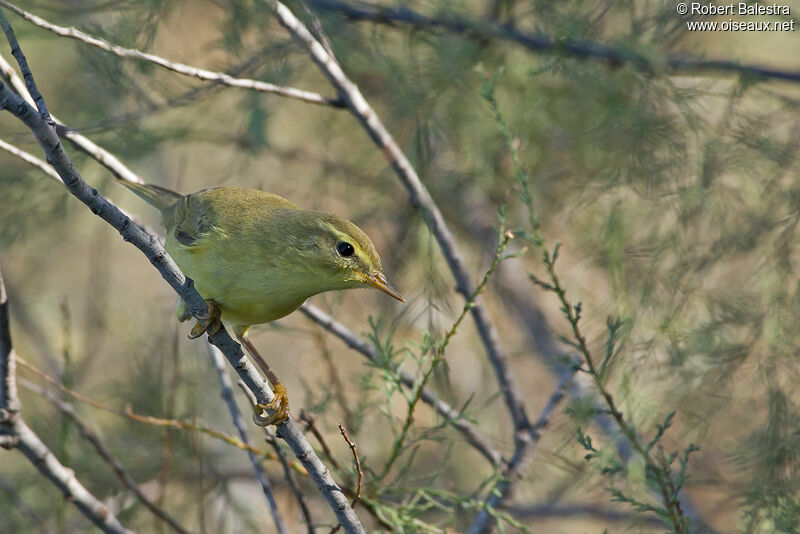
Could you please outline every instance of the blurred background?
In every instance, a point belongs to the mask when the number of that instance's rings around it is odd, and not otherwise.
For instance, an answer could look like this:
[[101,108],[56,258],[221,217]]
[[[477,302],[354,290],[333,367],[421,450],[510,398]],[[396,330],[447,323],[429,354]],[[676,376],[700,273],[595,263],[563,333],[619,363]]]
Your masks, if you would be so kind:
[[[507,206],[509,229],[526,226],[528,218],[506,138],[481,93],[484,75],[497,75],[495,96],[529,176],[532,198],[550,247],[562,243],[557,272],[573,303],[582,302],[582,329],[596,355],[605,352],[609,316],[620,321],[620,341],[606,385],[626,418],[648,442],[668,413],[677,412],[660,445],[679,454],[695,443],[680,496],[696,532],[799,532],[800,528],[798,345],[800,341],[797,230],[800,214],[798,143],[800,83],[763,79],[738,71],[669,71],[669,59],[690,54],[796,71],[800,65],[800,32],[690,32],[672,2],[589,0],[489,0],[403,3],[424,16],[473,20],[473,31],[453,31],[440,26],[351,20],[334,4],[286,3],[310,27],[322,29],[345,72],[359,87],[409,158],[441,210],[476,283],[490,266],[497,242],[498,207]],[[464,306],[441,251],[387,161],[349,111],[194,80],[141,61],[124,59],[33,26],[5,8],[51,111],[64,123],[109,150],[148,182],[187,192],[223,184],[257,188],[284,196],[304,208],[329,211],[351,219],[371,235],[390,278],[409,301],[404,306],[373,290],[322,294],[311,302],[369,340],[419,380],[432,362],[425,340],[445,336]],[[68,388],[116,410],[192,422],[235,435],[203,342],[186,340],[190,325],[175,320],[176,296],[140,253],[45,174],[0,150],[0,263],[11,303],[13,338],[18,355]],[[340,467],[333,474],[347,488],[356,485],[351,454],[336,425],[342,422],[357,445],[364,474],[363,502],[355,508],[369,530],[464,532],[500,473],[426,405],[416,406],[412,427],[388,473],[382,474],[408,414],[408,401],[382,367],[373,365],[298,312],[276,323],[252,329],[250,337],[288,388],[294,414],[309,412]],[[185,64],[336,96],[334,89],[263,4],[244,0],[28,1],[21,6],[50,21]],[[497,523],[510,532],[664,532],[659,518],[613,500],[609,485],[650,504],[659,500],[645,481],[643,465],[612,424],[595,422],[596,389],[580,372],[538,442]],[[155,427],[105,412],[62,393],[26,368],[17,374],[70,402],[147,493],[192,532],[271,532],[271,518],[245,452],[197,431]],[[528,272],[545,277],[538,253],[517,236],[508,248],[523,255],[501,262],[482,296],[532,420],[544,409],[574,351],[561,337],[572,335],[557,298],[531,283]],[[465,319],[427,385],[473,423],[506,459],[514,452],[513,428],[475,324]],[[168,532],[131,494],[56,406],[22,384],[23,417],[50,448],[130,528],[142,532]],[[0,452],[0,514],[3,532],[84,532],[94,527],[17,452]],[[556,43],[586,39],[646,58],[651,66],[580,57],[557,46],[542,53],[481,30],[493,24],[548,36]],[[64,143],[83,178],[140,222],[163,233],[156,213],[123,187],[100,165]],[[307,530],[280,463],[264,459],[280,508],[293,533]],[[327,532],[336,521],[308,477],[297,476],[318,532]],[[31,133],[9,113],[1,113],[0,139],[41,157]],[[624,468],[609,475],[575,438],[580,426],[604,457]],[[787,1],[791,16],[732,17],[737,20],[790,21],[800,14],[800,2]],[[270,451],[259,428],[248,424],[252,444]],[[247,419],[247,400],[234,390]]]

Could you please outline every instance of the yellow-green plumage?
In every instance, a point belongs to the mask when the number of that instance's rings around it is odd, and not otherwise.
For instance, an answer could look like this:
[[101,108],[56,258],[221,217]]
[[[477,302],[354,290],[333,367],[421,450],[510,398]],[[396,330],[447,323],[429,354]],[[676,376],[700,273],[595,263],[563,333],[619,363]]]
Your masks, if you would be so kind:
[[[249,325],[265,323],[278,319],[294,311],[309,297],[325,291],[369,286],[378,287],[396,298],[403,298],[387,284],[382,272],[380,259],[369,237],[353,223],[329,213],[299,209],[296,205],[274,194],[242,188],[224,187],[205,190],[184,196],[157,186],[123,182],[128,188],[160,210],[166,231],[166,249],[186,275],[194,280],[197,290],[204,298],[213,300],[222,310],[222,320],[243,334]],[[346,258],[336,249],[343,243],[351,244],[354,252]]]

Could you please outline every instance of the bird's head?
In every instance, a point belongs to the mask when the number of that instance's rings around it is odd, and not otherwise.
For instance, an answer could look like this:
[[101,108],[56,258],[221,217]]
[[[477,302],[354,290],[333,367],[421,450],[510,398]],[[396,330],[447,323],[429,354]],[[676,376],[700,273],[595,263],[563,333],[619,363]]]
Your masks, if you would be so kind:
[[306,262],[313,272],[317,273],[321,283],[330,286],[325,289],[344,289],[362,287],[374,287],[400,301],[405,302],[403,297],[387,280],[383,272],[380,258],[371,240],[358,226],[347,220],[329,213],[313,211],[302,211],[297,214],[304,218],[305,235],[301,246]]

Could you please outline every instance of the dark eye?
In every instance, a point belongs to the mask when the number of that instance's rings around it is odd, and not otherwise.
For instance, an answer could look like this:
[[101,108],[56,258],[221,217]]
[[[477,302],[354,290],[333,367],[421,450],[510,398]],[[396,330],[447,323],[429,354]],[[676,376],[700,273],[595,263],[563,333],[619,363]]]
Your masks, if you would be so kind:
[[339,254],[344,257],[351,257],[354,253],[354,247],[350,243],[346,242],[340,242],[335,246]]

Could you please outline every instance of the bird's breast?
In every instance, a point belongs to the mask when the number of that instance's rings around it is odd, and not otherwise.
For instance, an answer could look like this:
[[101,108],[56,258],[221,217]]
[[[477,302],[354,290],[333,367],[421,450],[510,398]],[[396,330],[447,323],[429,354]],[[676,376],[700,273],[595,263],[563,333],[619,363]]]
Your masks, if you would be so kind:
[[218,243],[208,246],[185,247],[168,233],[166,245],[167,250],[185,274],[193,280],[198,291],[204,298],[213,300],[222,308],[222,320],[230,324],[247,325],[267,323],[282,318],[295,310],[308,298],[318,292],[312,280],[307,280],[302,270],[295,269],[274,258],[270,258],[247,249],[223,247]]

